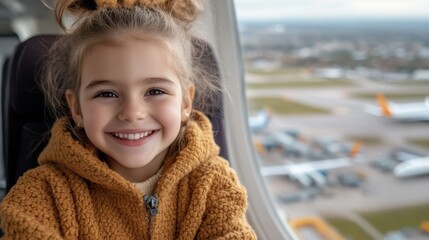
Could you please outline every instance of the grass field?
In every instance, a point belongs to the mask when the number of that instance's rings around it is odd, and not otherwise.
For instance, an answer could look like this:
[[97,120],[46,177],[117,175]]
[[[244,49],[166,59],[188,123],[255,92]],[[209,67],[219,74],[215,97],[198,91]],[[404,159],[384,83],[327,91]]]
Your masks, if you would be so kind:
[[[388,98],[390,100],[397,100],[418,99],[424,100],[426,96],[429,96],[429,93],[410,93],[397,92],[393,93],[383,93],[387,99]],[[375,99],[378,93],[355,93],[357,94],[353,94],[353,97],[357,98],[366,99]]]
[[271,109],[274,113],[284,115],[294,115],[317,114],[327,114],[330,112],[323,109],[305,105],[290,100],[286,100],[276,97],[265,97],[263,98],[250,98],[248,103],[250,110],[254,111],[262,109],[267,108]]
[[347,135],[349,136],[345,136],[345,138],[351,141],[356,142],[362,142],[362,144],[367,145],[379,145],[383,143],[383,140],[378,136],[361,136],[355,135],[357,136]]
[[347,80],[340,80],[342,79],[334,80],[316,79],[312,79],[310,80],[306,80],[284,81],[267,82],[259,83],[251,82],[253,83],[247,83],[247,87],[251,89],[256,89],[277,88],[316,88],[339,87],[343,87],[354,86],[354,83]]
[[354,240],[378,240],[373,238],[364,231],[363,229],[353,222],[347,219],[336,217],[326,217],[325,220],[342,235],[345,239]]
[[[288,68],[272,69],[268,70],[262,69],[247,68],[246,66],[246,73],[251,74],[262,76],[267,76],[294,75],[301,74],[304,72],[309,72],[309,69],[303,68]],[[406,80],[402,80],[404,81],[391,82],[387,82],[379,81],[377,82],[383,84],[388,85],[392,85],[408,87],[409,86],[417,86],[428,87],[429,89],[429,81],[420,81]]]
[[397,85],[402,87],[403,85],[404,87],[411,86],[417,86],[428,87],[429,89],[429,81],[420,81],[406,80],[408,81],[393,82],[388,84],[395,85]]
[[[403,228],[419,228],[421,223],[425,221],[429,221],[429,203],[427,204],[386,210],[371,212],[365,212],[359,213],[364,219],[381,233],[386,234],[392,231],[397,231]],[[366,239],[370,240],[374,238],[369,235],[359,226],[353,222],[345,218],[329,216],[325,216],[324,219],[344,237],[347,239],[355,240]]]
[[429,139],[408,139],[409,143],[410,141],[411,143],[424,148],[429,149]]
[[255,69],[249,69],[249,67],[246,71],[247,73],[252,74],[263,76],[267,76],[284,75],[299,74],[302,70],[303,69],[297,68],[291,68],[275,69],[271,70]]
[[361,216],[365,218],[365,219],[382,233],[386,233],[390,231],[398,230],[405,227],[418,227],[424,221],[429,221],[429,204],[422,205],[393,209],[375,212],[361,213]]

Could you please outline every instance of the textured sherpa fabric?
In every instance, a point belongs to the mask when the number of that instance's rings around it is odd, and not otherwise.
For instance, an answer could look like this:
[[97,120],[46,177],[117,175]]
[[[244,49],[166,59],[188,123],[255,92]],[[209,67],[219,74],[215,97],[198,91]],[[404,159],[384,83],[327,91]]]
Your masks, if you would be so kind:
[[164,239],[256,239],[255,235],[245,219],[245,211],[247,206],[245,190],[240,184],[233,170],[229,168],[228,162],[218,156],[219,150],[213,139],[210,121],[202,114],[195,111],[194,120],[190,121],[186,132],[187,144],[170,165],[165,164],[160,178],[154,190],[158,197],[158,215],[150,216],[143,200],[141,192],[130,182],[126,180],[97,158],[94,152],[85,148],[72,138],[64,126],[65,120],[58,120],[51,131],[52,135],[49,143],[39,157],[40,166],[27,172],[12,189],[1,204],[0,210],[5,239],[86,239],[90,240],[105,239]]

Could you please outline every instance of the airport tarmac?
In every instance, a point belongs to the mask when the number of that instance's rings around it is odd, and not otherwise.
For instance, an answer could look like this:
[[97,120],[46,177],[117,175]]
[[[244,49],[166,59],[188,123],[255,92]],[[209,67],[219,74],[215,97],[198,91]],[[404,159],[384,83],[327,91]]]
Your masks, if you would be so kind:
[[[348,169],[340,169],[331,171],[329,174],[334,175],[339,172],[349,172],[349,170],[356,170],[365,174],[361,187],[349,187],[337,183],[333,186],[328,186],[323,189],[324,193],[320,193],[318,189],[303,189],[298,187],[296,183],[293,183],[284,176],[267,177],[267,184],[272,193],[274,198],[278,205],[290,218],[299,217],[310,216],[329,213],[334,214],[348,211],[359,212],[372,211],[416,205],[429,202],[429,192],[425,190],[429,184],[429,177],[423,177],[411,179],[398,179],[391,173],[382,173],[365,162],[361,162]],[[291,195],[301,191],[316,191],[315,195],[311,198],[289,203],[281,202],[281,195]]]
[[[344,186],[337,182],[322,188],[315,187],[305,188],[300,187],[297,183],[290,180],[285,176],[277,176],[265,177],[266,185],[271,193],[277,210],[281,216],[285,216],[289,219],[317,216],[338,216],[349,220],[357,224],[375,239],[383,239],[383,234],[376,229],[358,213],[393,209],[429,203],[429,192],[425,190],[429,184],[429,176],[407,179],[400,179],[396,177],[390,172],[382,172],[370,165],[372,160],[362,160],[354,163],[351,167],[333,170],[329,171],[329,177],[341,173],[349,174],[353,171],[363,174],[363,180],[360,186],[356,187]],[[270,152],[271,160],[265,156],[261,156],[261,160],[267,165],[274,165],[281,164],[281,153],[277,152]],[[381,152],[383,149],[370,149],[366,148],[366,151],[373,152]],[[287,198],[289,202],[284,201]]]
[[[415,205],[429,202],[429,192],[427,188],[429,184],[429,175],[410,179],[399,179],[390,172],[382,172],[371,166],[371,162],[397,148],[408,148],[429,154],[429,149],[425,149],[410,143],[409,139],[429,139],[429,122],[406,123],[370,115],[363,110],[369,104],[376,105],[375,100],[352,98],[354,92],[396,92],[429,93],[429,84],[420,86],[406,86],[402,85],[377,83],[372,81],[361,80],[353,86],[315,89],[268,89],[248,90],[246,93],[248,97],[271,97],[276,96],[313,106],[330,110],[331,114],[299,116],[300,115],[286,116],[273,115],[267,131],[290,130],[295,130],[310,139],[329,136],[341,141],[349,142],[353,139],[366,139],[371,138],[379,140],[375,143],[364,143],[362,150],[363,154],[361,159],[348,169],[340,169],[329,171],[329,175],[335,175],[335,171],[357,171],[365,177],[360,187],[350,187],[339,185],[324,187],[322,194],[316,190],[309,189],[303,190],[285,176],[267,177],[266,181],[280,210],[290,218],[327,214],[351,215],[355,212],[371,211]],[[261,165],[274,165],[284,163],[288,159],[279,152],[261,153]],[[301,195],[301,200],[292,199],[288,204],[280,200],[280,196],[301,192],[308,193]]]

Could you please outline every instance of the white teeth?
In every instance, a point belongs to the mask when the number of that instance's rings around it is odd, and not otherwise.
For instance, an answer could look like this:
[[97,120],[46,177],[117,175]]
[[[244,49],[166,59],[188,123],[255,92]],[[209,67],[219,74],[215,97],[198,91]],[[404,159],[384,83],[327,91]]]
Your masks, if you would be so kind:
[[113,135],[118,138],[122,139],[133,140],[138,140],[142,138],[146,137],[154,132],[152,131],[147,131],[149,132],[137,133],[134,134],[130,133],[131,134],[124,133],[114,133]]

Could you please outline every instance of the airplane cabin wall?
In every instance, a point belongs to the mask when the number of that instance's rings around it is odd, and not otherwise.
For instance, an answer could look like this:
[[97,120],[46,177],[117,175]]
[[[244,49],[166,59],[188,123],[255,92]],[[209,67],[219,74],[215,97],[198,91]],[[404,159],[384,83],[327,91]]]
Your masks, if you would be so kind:
[[50,14],[43,18],[27,17],[23,17],[17,18],[12,20],[11,25],[13,31],[17,34],[20,41],[24,41],[29,38],[36,35],[43,34],[59,34],[61,33],[60,29],[57,25],[54,18]]

